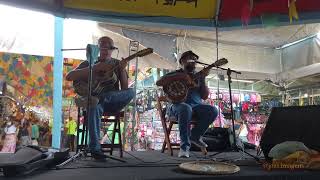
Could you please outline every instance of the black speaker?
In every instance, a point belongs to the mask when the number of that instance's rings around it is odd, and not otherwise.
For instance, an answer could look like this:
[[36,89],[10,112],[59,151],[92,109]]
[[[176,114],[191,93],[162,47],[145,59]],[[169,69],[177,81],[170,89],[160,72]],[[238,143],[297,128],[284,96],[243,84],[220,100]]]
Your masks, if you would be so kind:
[[[203,141],[208,145],[207,150],[210,151],[220,151],[225,150],[231,147],[229,139],[230,135],[228,130],[227,128],[223,128],[215,127],[217,128],[209,129],[207,130],[203,137]],[[200,148],[199,148],[195,146],[191,146],[191,151],[200,151]]]
[[286,141],[298,141],[304,143],[307,147],[315,150],[320,151],[320,106],[295,106],[291,107],[279,107],[273,108],[267,123],[264,131],[262,135],[260,145],[266,159],[270,161],[270,157],[268,155],[271,149],[276,145]]

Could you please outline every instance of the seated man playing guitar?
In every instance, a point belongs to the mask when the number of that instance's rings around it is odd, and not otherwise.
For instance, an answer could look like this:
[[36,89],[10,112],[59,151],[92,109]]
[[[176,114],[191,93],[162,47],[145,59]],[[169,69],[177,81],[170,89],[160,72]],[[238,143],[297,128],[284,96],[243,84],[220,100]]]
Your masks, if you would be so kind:
[[[106,88],[104,88],[104,92],[100,93],[98,97],[99,102],[91,106],[91,114],[89,114],[89,128],[88,126],[90,140],[89,145],[90,151],[93,158],[98,159],[103,159],[107,157],[102,153],[99,138],[100,140],[100,129],[101,117],[105,111],[111,113],[120,111],[122,109],[133,99],[134,95],[134,91],[128,88],[128,77],[127,73],[125,69],[127,63],[120,63],[120,61],[111,57],[113,50],[115,49],[113,41],[111,38],[105,36],[100,38],[98,42],[98,45],[100,49],[100,55],[97,62],[94,65],[92,69],[93,77],[93,81],[99,76],[102,71],[106,69],[107,65],[112,65],[116,67],[114,71],[115,76],[112,76],[113,80],[112,83],[108,84]],[[78,66],[78,67],[67,74],[66,79],[69,81],[87,81],[89,72],[89,61],[85,61]]]
[[[202,149],[204,149],[208,146],[203,142],[202,137],[211,123],[214,121],[218,114],[217,109],[212,106],[203,104],[202,99],[204,100],[208,98],[209,92],[208,88],[205,83],[205,78],[209,73],[209,68],[202,71],[200,77],[196,81],[196,87],[189,89],[186,100],[180,103],[173,103],[172,106],[169,106],[169,114],[174,115],[177,119],[179,124],[180,140],[181,140],[180,147],[179,157],[189,157],[189,151],[191,143],[196,146]],[[198,56],[191,51],[187,51],[181,55],[179,62],[183,68],[178,70],[172,73],[178,73],[183,72],[192,76],[195,74],[195,63],[198,59]],[[197,119],[196,125],[190,132],[189,125],[192,119],[192,114],[194,113]],[[167,80],[165,77],[163,77],[155,83],[159,86],[164,86]]]

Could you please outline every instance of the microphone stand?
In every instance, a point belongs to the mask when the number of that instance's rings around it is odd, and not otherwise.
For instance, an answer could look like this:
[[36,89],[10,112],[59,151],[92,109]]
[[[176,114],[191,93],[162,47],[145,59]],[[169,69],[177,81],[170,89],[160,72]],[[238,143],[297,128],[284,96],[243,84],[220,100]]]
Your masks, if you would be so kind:
[[[236,71],[229,68],[215,67],[226,71],[227,71],[228,81],[229,96],[230,100],[231,110],[232,130],[233,143],[231,147],[233,152],[242,152],[246,154],[254,159],[258,162],[260,162],[260,159],[257,157],[245,151],[243,147],[243,149],[237,145],[237,141],[235,133],[235,122],[233,108],[232,95],[231,84],[232,82],[231,77],[231,73],[241,74],[241,72]],[[223,153],[223,151],[221,151],[214,154],[209,156],[209,157],[213,157],[219,154]],[[206,64],[204,63],[198,63],[201,64]]]
[[[57,165],[56,164],[56,169],[60,169],[61,168],[67,164],[81,157],[86,157],[88,152],[88,144],[87,139],[88,141],[88,136],[89,118],[91,114],[91,110],[90,106],[92,90],[92,72],[93,66],[92,68],[93,60],[91,54],[92,53],[90,48],[88,46],[87,48],[69,49],[62,49],[62,51],[63,51],[86,50],[89,57],[88,60],[89,65],[88,66],[89,70],[88,75],[88,89],[87,102],[86,111],[83,110],[84,121],[82,130],[80,130],[80,117],[79,114],[81,109],[82,108],[78,107],[78,116],[77,135],[77,140],[76,153],[65,161]],[[79,139],[79,132],[81,131],[82,132],[81,145],[77,144],[79,143],[78,137]]]

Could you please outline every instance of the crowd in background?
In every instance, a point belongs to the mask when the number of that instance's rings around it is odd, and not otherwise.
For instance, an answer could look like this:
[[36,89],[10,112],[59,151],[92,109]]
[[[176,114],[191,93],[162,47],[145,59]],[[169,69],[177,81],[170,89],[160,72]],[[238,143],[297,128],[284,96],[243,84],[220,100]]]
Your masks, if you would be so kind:
[[0,122],[0,131],[1,135],[0,142],[0,146],[1,152],[15,152],[16,148],[20,146],[25,146],[32,145],[39,146],[37,145],[46,146],[51,146],[51,129],[49,126],[49,120],[40,120],[34,113],[27,111],[28,112],[20,113],[15,116],[6,117],[3,121]]

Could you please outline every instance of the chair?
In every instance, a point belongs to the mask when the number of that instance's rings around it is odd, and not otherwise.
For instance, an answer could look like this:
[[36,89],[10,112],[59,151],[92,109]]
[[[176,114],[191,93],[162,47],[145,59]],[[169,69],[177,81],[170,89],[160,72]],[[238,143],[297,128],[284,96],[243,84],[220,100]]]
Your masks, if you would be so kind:
[[[114,123],[114,126],[112,131],[112,135],[111,144],[101,144],[101,149],[102,147],[103,152],[109,152],[111,156],[112,155],[114,148],[119,148],[120,156],[121,157],[123,157],[122,136],[121,138],[120,121],[124,116],[124,112],[112,113],[106,113],[106,111],[101,119],[102,126],[107,126],[108,123]],[[80,126],[77,126],[77,152],[82,149],[83,150],[87,149],[85,144],[88,142],[89,137],[86,142],[86,139],[85,141],[86,134],[88,130],[85,123],[81,129]],[[83,117],[84,115],[85,120],[83,121],[87,121],[87,115],[86,111],[81,109],[82,108],[78,108],[78,124],[80,124],[80,121],[81,113]],[[117,132],[119,136],[119,143],[115,144],[115,136]],[[81,137],[82,137],[80,140],[79,135],[80,133],[82,133]]]
[[[102,127],[107,127],[109,123],[114,123],[112,134],[111,144],[101,144],[101,149],[102,147],[103,152],[110,152],[110,155],[112,155],[114,148],[119,148],[120,156],[121,157],[123,157],[123,150],[122,143],[121,128],[120,126],[121,122],[121,118],[124,118],[124,112],[113,113],[109,113],[105,112],[103,115],[103,117],[101,119]],[[118,137],[119,141],[116,145],[115,140],[116,133],[118,133],[119,139]]]
[[[167,102],[167,98],[164,96],[160,96],[162,97],[158,97],[157,102],[157,108],[161,121],[165,137],[165,139],[163,143],[161,152],[164,153],[166,149],[166,146],[169,151],[171,156],[173,156],[173,149],[178,149],[180,148],[180,144],[178,143],[172,143],[170,139],[170,135],[174,124],[178,124],[178,122],[177,120],[173,120],[171,119],[170,121],[166,119],[165,114],[166,116],[166,108],[163,108],[163,103],[166,102]],[[191,122],[191,125],[195,125],[195,123],[194,118]]]

